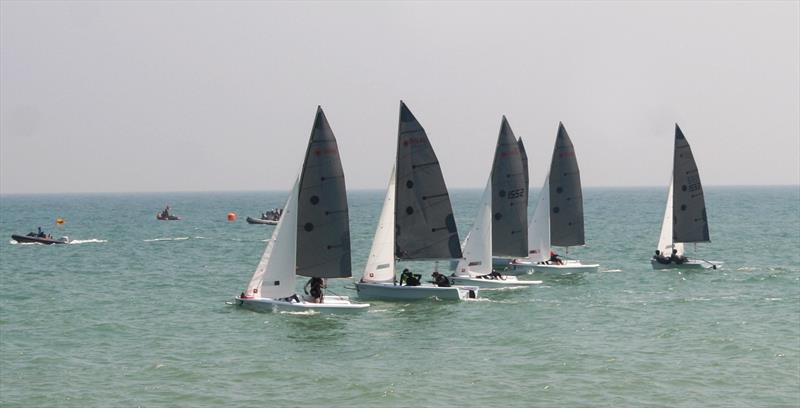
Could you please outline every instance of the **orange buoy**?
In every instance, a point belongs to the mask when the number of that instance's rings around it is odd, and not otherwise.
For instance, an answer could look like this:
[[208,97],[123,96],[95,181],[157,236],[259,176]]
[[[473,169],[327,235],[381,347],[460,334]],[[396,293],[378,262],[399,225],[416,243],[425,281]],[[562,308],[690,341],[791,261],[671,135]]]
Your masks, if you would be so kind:
[[62,218],[60,217],[56,219],[55,223],[58,225],[63,225],[65,222],[66,221]]
[[230,221],[235,221],[237,217],[237,215],[233,212],[229,212],[227,215],[227,220]]

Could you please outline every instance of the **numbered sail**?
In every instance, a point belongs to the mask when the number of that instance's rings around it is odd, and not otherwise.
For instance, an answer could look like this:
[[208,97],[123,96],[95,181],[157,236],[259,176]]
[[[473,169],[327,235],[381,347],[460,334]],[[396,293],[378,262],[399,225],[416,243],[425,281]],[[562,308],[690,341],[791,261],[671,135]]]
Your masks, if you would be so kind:
[[550,210],[550,223],[551,245],[564,247],[581,245],[585,245],[582,193],[579,169],[575,152],[573,145],[563,125],[560,122],[552,158],[549,178],[550,184],[549,188]]
[[492,222],[491,226],[492,246],[492,252],[493,256],[525,257],[528,251],[527,236],[527,224],[528,190],[523,153],[518,142],[505,117],[503,116],[494,157],[491,175],[491,199]]
[[448,192],[443,177],[439,163],[425,131],[403,102],[401,102],[396,163],[395,212],[395,256],[400,259],[446,259],[461,258],[462,255],[455,221]]
[[325,278],[351,277],[351,265],[349,219],[344,176],[336,140],[322,109],[318,107],[312,130],[300,179],[300,187],[298,199],[297,226],[297,275]]
[[673,170],[673,181],[674,187],[672,196],[673,202],[672,216],[673,220],[672,236],[673,242],[706,242],[710,241],[706,209],[703,191],[698,169],[689,143],[676,123]]
[[394,264],[394,213],[395,179],[395,170],[393,166],[384,202],[370,252],[365,269],[363,277],[363,282],[391,282],[395,279]]
[[247,297],[255,297],[282,298],[290,296],[295,293],[295,267],[297,211],[297,197],[299,189],[299,177],[295,182],[288,199],[281,217],[269,241],[245,292]]

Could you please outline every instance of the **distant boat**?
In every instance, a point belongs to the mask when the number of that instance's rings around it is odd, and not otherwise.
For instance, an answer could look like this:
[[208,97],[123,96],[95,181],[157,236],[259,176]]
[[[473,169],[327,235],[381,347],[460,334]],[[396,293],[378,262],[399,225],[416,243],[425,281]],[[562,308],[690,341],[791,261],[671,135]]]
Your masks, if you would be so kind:
[[12,239],[19,243],[37,243],[46,245],[57,244],[65,244],[69,242],[69,237],[54,238],[51,236],[40,232],[40,233],[31,232],[26,235],[19,235],[15,234],[11,235]]
[[524,257],[528,253],[527,230],[527,206],[528,198],[527,177],[524,173],[523,152],[504,115],[501,125],[493,160],[492,169],[482,196],[477,217],[463,245],[463,257],[458,263],[455,271],[449,279],[456,285],[473,285],[486,288],[528,287],[542,282],[521,280],[512,275],[503,276],[492,268],[492,255]]
[[415,300],[433,298],[444,300],[461,300],[477,297],[478,287],[442,287],[426,283],[415,286],[398,285],[395,273],[395,260],[454,260],[462,257],[458,233],[447,188],[444,181],[439,162],[431,145],[426,132],[405,104],[401,100],[397,146],[396,161],[391,173],[387,190],[371,249],[361,281],[355,284],[359,298],[387,300]]
[[363,310],[370,304],[351,303],[348,297],[324,294],[321,303],[314,303],[313,297],[296,294],[296,275],[320,279],[333,278],[347,278],[351,276],[351,264],[349,218],[344,176],[336,140],[322,109],[318,107],[303,164],[283,211],[283,215],[277,225],[257,267],[245,291],[235,299],[240,306],[257,311],[296,311],[339,312]]
[[668,260],[675,249],[677,258],[684,258],[684,243],[710,242],[706,207],[698,169],[690,146],[677,123],[675,129],[675,139],[673,159],[673,171],[668,190],[667,201],[661,231],[657,248],[664,257],[660,261],[654,256],[651,260],[652,269],[697,269],[718,268],[723,263],[696,259],[691,261],[687,259],[681,263]]
[[252,224],[260,224],[273,225],[277,225],[279,221],[279,220],[270,219],[258,218],[253,218],[248,216],[246,219],[247,223]]
[[165,221],[180,220],[180,217],[176,216],[177,215],[170,214],[169,209],[170,211],[170,206],[166,206],[166,208],[162,211],[156,215],[156,219],[159,220]]
[[560,123],[551,160],[550,169],[540,193],[538,203],[528,227],[528,242],[529,250],[528,257],[510,260],[509,267],[517,271],[532,271],[556,274],[578,274],[586,272],[596,272],[600,266],[596,264],[583,264],[579,260],[563,259],[559,263],[550,261],[555,246],[565,247],[566,255],[570,246],[580,246],[585,245],[583,204],[580,174],[574,147],[562,123]]

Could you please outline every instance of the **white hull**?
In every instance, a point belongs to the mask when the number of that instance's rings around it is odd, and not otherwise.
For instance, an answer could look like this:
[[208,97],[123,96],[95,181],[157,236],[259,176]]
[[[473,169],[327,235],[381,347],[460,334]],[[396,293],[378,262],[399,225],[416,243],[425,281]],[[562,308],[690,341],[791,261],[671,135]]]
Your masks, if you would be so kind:
[[520,280],[515,276],[505,276],[500,279],[492,279],[464,276],[450,276],[448,278],[453,285],[461,285],[476,286],[482,289],[518,288],[524,288],[543,283],[542,281],[524,280]]
[[419,300],[432,298],[436,298],[442,300],[465,300],[469,298],[476,298],[478,294],[478,287],[441,287],[425,284],[418,286],[401,286],[390,283],[372,283],[360,282],[355,284],[359,298],[382,300]]
[[364,303],[351,303],[348,296],[341,296],[325,295],[323,299],[323,303],[314,303],[309,301],[308,297],[303,297],[302,302],[290,302],[269,298],[246,298],[236,297],[236,304],[242,307],[259,312],[279,312],[283,311],[296,312],[338,313],[365,310],[371,305]]
[[555,264],[533,264],[534,271],[540,273],[565,275],[589,273],[593,273],[597,272],[599,268],[599,264],[583,264],[579,261],[575,260],[568,260],[563,264],[559,265]]
[[696,270],[709,269],[718,269],[722,266],[722,262],[714,261],[709,261],[709,262],[697,260],[691,260],[686,262],[682,264],[676,264],[672,263],[668,264],[662,264],[651,258],[651,265],[654,270],[673,269],[692,269]]

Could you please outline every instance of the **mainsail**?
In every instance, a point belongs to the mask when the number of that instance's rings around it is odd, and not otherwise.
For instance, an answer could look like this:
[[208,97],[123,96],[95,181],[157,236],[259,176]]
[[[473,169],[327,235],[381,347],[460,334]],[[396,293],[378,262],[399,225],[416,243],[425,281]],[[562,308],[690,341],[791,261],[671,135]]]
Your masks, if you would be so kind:
[[703,191],[697,166],[693,156],[691,147],[676,123],[675,132],[674,159],[673,164],[673,182],[674,188],[672,194],[673,205],[672,214],[673,221],[672,238],[673,242],[706,242],[710,241],[705,203]]
[[431,146],[425,130],[401,100],[396,163],[395,210],[395,256],[400,259],[446,259],[461,258],[462,254],[450,200],[438,160]]
[[574,148],[572,143],[562,123],[560,123],[552,157],[549,178],[550,220],[550,227],[551,245],[563,247],[585,245],[584,231],[583,208],[580,174]]
[[523,162],[523,152],[504,115],[503,116],[495,152],[491,174],[492,248],[492,255],[497,256],[523,257],[527,255],[528,249],[526,229],[527,223],[528,192],[526,166]]
[[522,160],[523,168],[523,172],[525,177],[525,181],[526,191],[529,187],[529,176],[528,163],[528,159],[522,139],[521,140],[521,136],[518,140],[519,149]]
[[352,276],[351,269],[349,218],[344,176],[336,140],[322,109],[318,107],[312,130],[300,179],[300,188],[298,196],[297,227],[297,275],[325,278],[340,278]]

